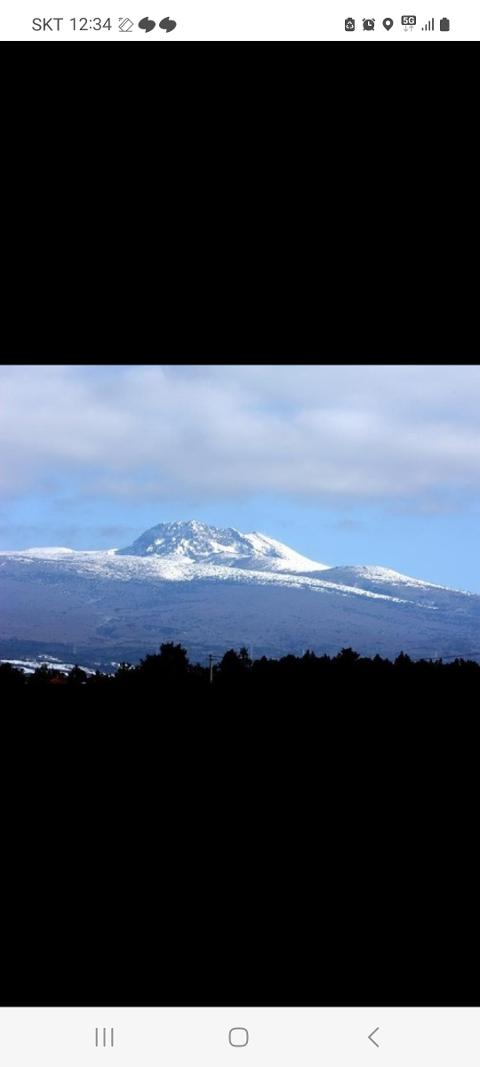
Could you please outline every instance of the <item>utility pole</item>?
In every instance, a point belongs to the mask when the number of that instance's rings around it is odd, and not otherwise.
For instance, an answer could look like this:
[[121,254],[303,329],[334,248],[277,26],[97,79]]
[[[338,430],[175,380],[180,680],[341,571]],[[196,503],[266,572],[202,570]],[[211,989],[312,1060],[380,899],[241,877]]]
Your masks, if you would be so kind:
[[213,658],[212,654],[209,654],[209,683],[212,684],[213,682]]

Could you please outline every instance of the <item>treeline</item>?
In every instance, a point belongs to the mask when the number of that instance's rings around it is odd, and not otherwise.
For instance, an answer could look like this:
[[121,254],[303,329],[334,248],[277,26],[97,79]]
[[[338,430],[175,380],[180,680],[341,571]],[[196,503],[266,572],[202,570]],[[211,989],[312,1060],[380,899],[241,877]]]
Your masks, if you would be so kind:
[[319,701],[326,695],[372,698],[424,693],[430,696],[442,695],[457,696],[463,692],[480,692],[480,663],[460,658],[446,663],[441,660],[413,660],[403,652],[393,661],[380,657],[362,657],[351,648],[344,648],[335,656],[319,655],[307,650],[302,656],[288,655],[278,659],[263,657],[252,661],[246,648],[228,650],[221,659],[206,665],[190,663],[186,650],[180,644],[163,643],[157,654],[149,654],[136,665],[123,662],[112,676],[102,673],[88,674],[77,665],[66,675],[45,664],[29,675],[9,663],[0,664],[0,695],[27,694],[33,699],[41,694],[51,696],[56,692],[81,695],[87,702],[96,695],[114,700],[123,695],[130,699],[147,695],[153,698],[170,695],[192,699],[204,697],[215,703],[218,698],[268,698],[298,700],[307,693]]

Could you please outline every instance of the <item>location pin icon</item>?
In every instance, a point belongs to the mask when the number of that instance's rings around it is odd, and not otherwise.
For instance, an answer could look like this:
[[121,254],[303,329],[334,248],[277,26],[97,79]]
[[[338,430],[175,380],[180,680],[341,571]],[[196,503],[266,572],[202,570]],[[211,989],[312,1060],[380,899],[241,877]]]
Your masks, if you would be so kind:
[[383,21],[383,25],[386,30],[388,31],[392,28],[393,24],[393,19],[389,18],[385,18]]

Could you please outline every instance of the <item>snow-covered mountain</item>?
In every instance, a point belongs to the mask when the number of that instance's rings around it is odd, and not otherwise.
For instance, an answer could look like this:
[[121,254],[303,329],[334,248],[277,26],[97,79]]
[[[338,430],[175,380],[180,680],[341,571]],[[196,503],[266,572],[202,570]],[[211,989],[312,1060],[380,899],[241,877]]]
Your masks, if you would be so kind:
[[469,656],[480,659],[480,596],[439,586],[378,566],[333,566],[312,560],[262,533],[245,533],[192,521],[162,523],[143,533],[128,547],[103,551],[76,551],[66,548],[39,548],[0,554],[0,657],[17,656],[23,644],[28,652],[53,652],[71,660],[72,646],[85,663],[106,659],[137,658],[166,640],[182,641],[192,656],[221,653],[228,647],[250,646],[255,655],[278,655],[310,649],[331,654],[349,644],[362,654],[395,656],[402,650],[413,656]]
[[256,570],[279,571],[292,573],[325,570],[327,566],[304,557],[280,542],[257,532],[244,534],[234,528],[220,529],[195,520],[159,524],[145,532],[127,548],[118,549],[116,554],[123,556],[157,557],[177,563],[196,563]]

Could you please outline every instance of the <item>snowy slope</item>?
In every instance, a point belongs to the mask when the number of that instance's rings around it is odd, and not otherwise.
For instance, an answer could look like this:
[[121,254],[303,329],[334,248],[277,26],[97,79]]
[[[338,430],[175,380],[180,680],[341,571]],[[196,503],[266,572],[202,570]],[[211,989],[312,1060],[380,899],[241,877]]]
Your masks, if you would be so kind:
[[67,674],[76,666],[83,670],[86,674],[91,675],[95,673],[92,668],[73,663],[64,663],[55,657],[43,655],[30,659],[25,658],[21,659],[8,659],[4,658],[0,659],[0,664],[7,663],[22,670],[26,674],[34,674],[37,669],[44,666],[56,671],[60,674]]
[[472,593],[443,586],[405,575],[388,568],[377,566],[365,565],[361,566],[336,567],[322,572],[322,580],[336,584],[340,583],[364,592],[383,593],[426,607],[437,608],[442,605],[448,606],[451,611],[462,610],[468,603],[469,599],[475,601],[479,598]]

